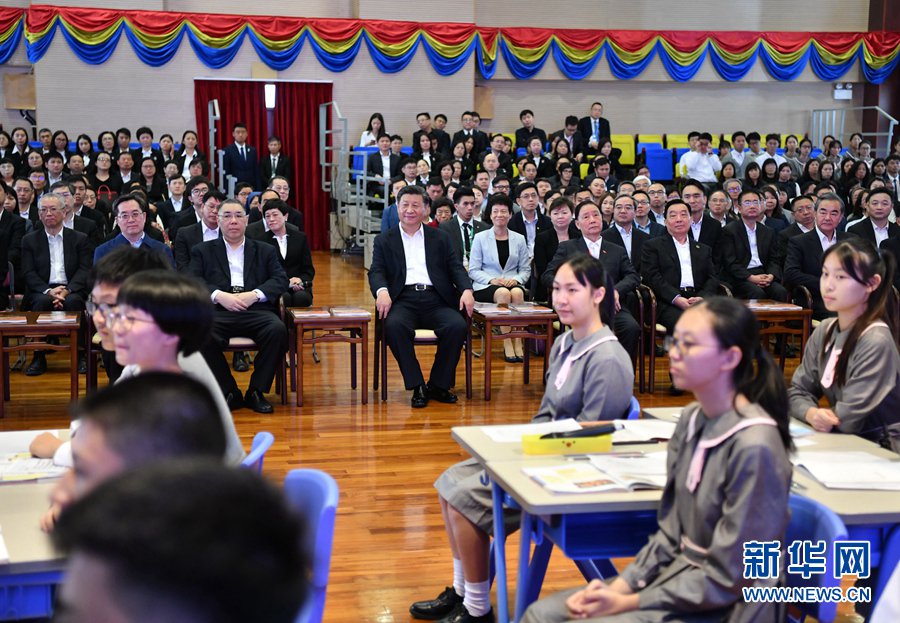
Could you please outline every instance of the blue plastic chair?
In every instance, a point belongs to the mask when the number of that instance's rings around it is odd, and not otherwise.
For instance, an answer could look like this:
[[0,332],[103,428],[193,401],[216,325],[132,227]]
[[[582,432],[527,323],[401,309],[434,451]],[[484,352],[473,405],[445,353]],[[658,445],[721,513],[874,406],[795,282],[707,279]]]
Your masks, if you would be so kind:
[[[371,147],[356,147],[352,148],[355,153],[352,157],[351,169],[355,171],[364,171],[366,167],[366,160],[369,154],[379,151],[378,147],[373,146]],[[354,172],[351,176],[351,180],[355,180],[358,174]]]
[[250,451],[242,461],[241,466],[255,471],[261,475],[263,466],[265,455],[274,442],[274,436],[268,432],[263,431],[256,434],[253,440]]
[[330,475],[322,471],[314,469],[297,469],[289,472],[285,478],[284,491],[287,503],[305,519],[307,532],[304,546],[311,561],[309,596],[294,623],[319,623],[323,616],[330,567],[336,510],[339,499],[338,485]]
[[635,396],[632,396],[630,403],[629,408],[628,414],[626,419],[631,420],[635,420],[640,418],[641,410],[639,402]]
[[674,179],[674,167],[673,154],[671,150],[650,148],[645,153],[645,162],[650,171],[650,176],[653,181],[666,181]]
[[[826,541],[829,553],[835,541],[848,539],[848,532],[841,519],[831,510],[820,503],[805,497],[792,494],[789,501],[791,517],[785,536],[786,546],[795,540]],[[787,585],[792,586],[840,587],[841,580],[833,578],[833,557],[829,554],[826,558],[826,570],[824,574],[812,575],[807,581],[798,574],[787,574]],[[800,622],[804,621],[807,616],[814,617],[821,623],[830,623],[836,618],[837,603],[799,603],[793,605],[801,611]]]

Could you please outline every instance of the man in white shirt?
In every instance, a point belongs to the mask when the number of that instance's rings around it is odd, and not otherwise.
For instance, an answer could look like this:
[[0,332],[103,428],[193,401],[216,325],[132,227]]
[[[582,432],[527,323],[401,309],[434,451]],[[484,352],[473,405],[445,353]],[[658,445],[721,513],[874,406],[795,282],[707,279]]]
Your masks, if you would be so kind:
[[771,133],[766,136],[766,148],[755,160],[758,165],[762,168],[765,161],[770,158],[775,159],[777,167],[786,162],[785,158],[777,153],[777,150],[780,146],[780,135],[775,133]]
[[732,134],[731,140],[732,148],[728,154],[720,160],[723,167],[728,161],[734,165],[736,178],[742,178],[744,167],[746,163],[744,151],[746,147],[746,134],[742,131],[737,131]]
[[119,153],[116,161],[118,168],[118,174],[121,179],[121,185],[123,189],[133,180],[138,179],[138,176],[133,174],[132,170],[134,162],[132,154],[126,150]]
[[[450,404],[458,401],[451,389],[455,384],[456,368],[468,330],[466,322],[458,310],[464,310],[470,316],[474,307],[472,284],[450,237],[444,232],[421,225],[427,209],[424,190],[416,186],[407,186],[398,193],[397,201],[400,226],[384,231],[376,237],[372,262],[369,273],[370,288],[376,300],[376,312],[382,323],[383,336],[398,362],[406,389],[413,392],[411,403],[412,408],[424,408],[431,399]],[[415,330],[420,328],[433,329],[438,337],[437,351],[427,385],[415,354],[414,343]]]
[[441,230],[447,232],[456,245],[458,254],[463,260],[464,266],[467,266],[473,239],[477,233],[491,228],[487,223],[474,219],[476,204],[474,192],[469,187],[461,187],[455,194],[453,199],[457,213],[448,221],[438,226]]
[[693,179],[708,185],[714,185],[717,181],[717,173],[721,171],[722,165],[718,157],[711,148],[712,136],[708,133],[701,133],[697,140],[697,149],[684,153],[681,159],[681,163],[686,169],[686,178]]
[[900,199],[900,155],[893,154],[886,159],[886,184],[893,191],[895,200]]
[[647,192],[650,200],[650,210],[649,215],[651,219],[661,225],[665,225],[665,208],[667,196],[666,187],[662,184],[657,182],[652,184]]
[[847,229],[848,233],[854,234],[867,239],[874,243],[876,247],[880,247],[881,243],[888,238],[895,238],[900,236],[900,226],[889,221],[889,215],[893,212],[894,202],[891,191],[885,187],[872,189],[868,196],[866,205],[867,217]]
[[[216,305],[212,337],[201,351],[232,410],[246,405],[256,412],[266,414],[273,412],[273,406],[263,397],[271,388],[279,359],[283,358],[287,347],[287,333],[285,325],[278,316],[278,300],[290,288],[287,276],[278,259],[278,250],[271,245],[245,237],[247,214],[237,200],[227,199],[219,205],[217,221],[222,231],[222,237],[195,246],[191,251],[189,271],[207,284],[211,292],[211,299]],[[258,346],[249,385],[243,399],[223,354],[222,346],[232,337],[248,337]]]

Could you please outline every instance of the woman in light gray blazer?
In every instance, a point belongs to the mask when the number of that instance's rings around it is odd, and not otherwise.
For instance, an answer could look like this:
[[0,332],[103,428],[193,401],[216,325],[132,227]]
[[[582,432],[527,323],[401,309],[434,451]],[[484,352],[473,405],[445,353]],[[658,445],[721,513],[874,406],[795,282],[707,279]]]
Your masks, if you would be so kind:
[[[473,239],[468,268],[469,275],[473,282],[475,300],[484,303],[514,304],[523,302],[527,293],[526,286],[531,273],[530,260],[526,238],[519,233],[509,230],[507,226],[512,214],[512,203],[507,195],[497,193],[490,198],[487,208],[493,227],[477,234]],[[524,354],[522,339],[503,340],[506,361],[512,363],[522,362]],[[509,327],[504,327],[500,330],[505,334],[510,331]]]

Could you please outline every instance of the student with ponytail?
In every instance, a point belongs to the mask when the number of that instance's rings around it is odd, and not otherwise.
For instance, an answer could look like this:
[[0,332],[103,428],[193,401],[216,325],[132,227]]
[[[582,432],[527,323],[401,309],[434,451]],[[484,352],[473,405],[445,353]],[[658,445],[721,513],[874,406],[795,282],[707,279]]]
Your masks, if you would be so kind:
[[[893,440],[895,450],[900,449],[900,355],[897,348],[897,303],[891,289],[895,269],[894,258],[889,254],[880,255],[872,243],[860,237],[851,237],[825,251],[820,285],[824,303],[828,311],[837,313],[837,318],[825,321],[817,327],[808,341],[800,365],[794,374],[789,392],[791,416],[808,423],[819,432],[837,431],[856,434],[890,447]],[[824,394],[830,408],[819,408],[819,400]]]
[[713,296],[687,309],[678,320],[669,344],[670,372],[677,388],[693,391],[697,401],[685,407],[667,450],[667,480],[658,514],[659,529],[620,576],[610,582],[593,580],[584,588],[566,591],[535,603],[526,611],[523,621],[529,623],[583,620],[623,623],[648,623],[674,620],[707,621],[777,621],[783,619],[782,604],[743,602],[742,587],[778,585],[779,579],[744,579],[743,546],[746,542],[783,540],[789,518],[788,501],[792,469],[788,456],[791,446],[787,394],[782,372],[760,344],[757,319],[740,300]]

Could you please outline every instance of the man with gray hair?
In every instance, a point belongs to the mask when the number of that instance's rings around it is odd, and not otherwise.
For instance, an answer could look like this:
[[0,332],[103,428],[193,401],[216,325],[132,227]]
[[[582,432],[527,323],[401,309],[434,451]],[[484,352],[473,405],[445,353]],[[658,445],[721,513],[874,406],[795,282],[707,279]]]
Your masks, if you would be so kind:
[[[55,311],[83,311],[85,307],[88,274],[91,266],[92,248],[86,236],[80,232],[63,227],[64,203],[62,198],[54,194],[44,194],[39,201],[39,217],[43,227],[24,236],[22,240],[22,274],[25,284],[25,295],[24,308],[42,312]],[[33,376],[43,374],[46,370],[46,361],[44,352],[36,351],[32,362],[26,370],[26,375]]]

